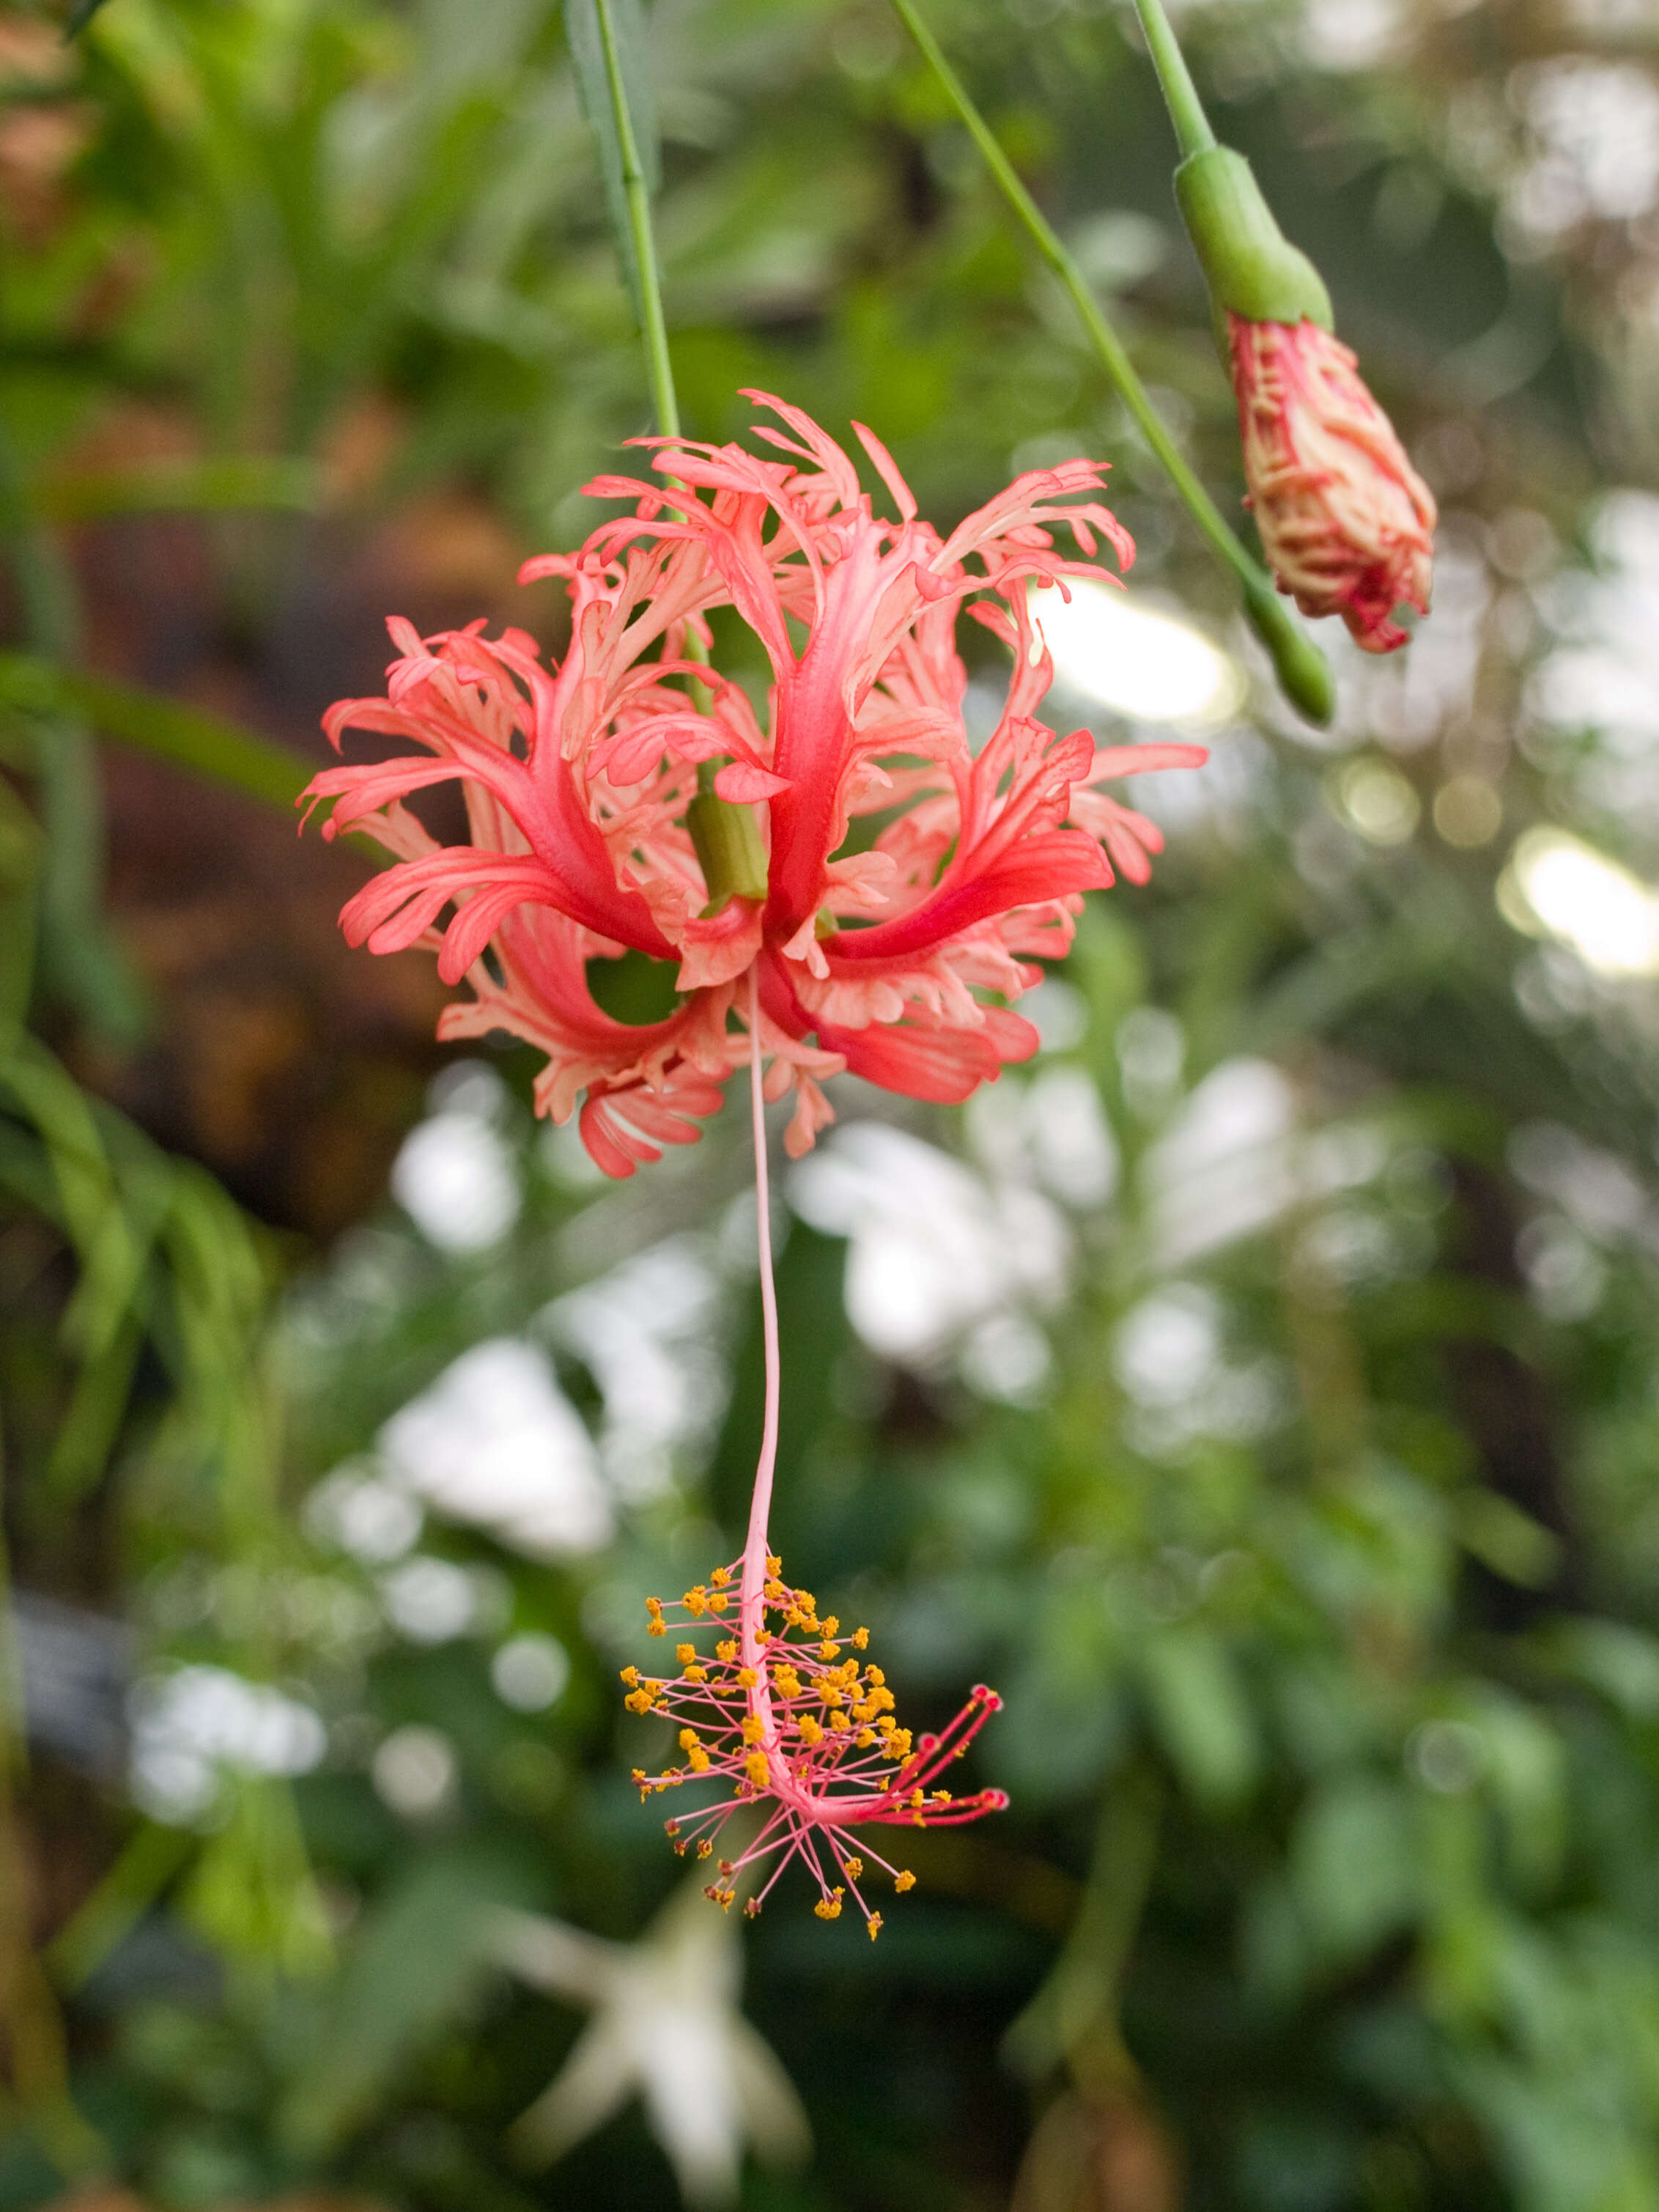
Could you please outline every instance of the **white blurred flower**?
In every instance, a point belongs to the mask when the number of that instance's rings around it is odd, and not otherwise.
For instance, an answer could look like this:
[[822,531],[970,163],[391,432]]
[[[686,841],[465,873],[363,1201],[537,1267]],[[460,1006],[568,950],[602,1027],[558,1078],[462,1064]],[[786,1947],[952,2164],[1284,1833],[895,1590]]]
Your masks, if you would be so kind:
[[431,1087],[432,1114],[409,1133],[394,1162],[391,1179],[392,1194],[428,1240],[444,1250],[462,1254],[483,1250],[503,1237],[517,1219],[523,1201],[512,1152],[496,1126],[507,1098],[499,1078],[482,1062],[462,1061],[445,1071]]
[[478,1602],[471,1577],[465,1569],[449,1560],[427,1555],[404,1561],[381,1577],[380,1589],[386,1612],[394,1626],[412,1642],[434,1645],[459,1637],[475,1623]]
[[491,1684],[503,1702],[517,1711],[529,1712],[543,1711],[558,1701],[568,1682],[571,1669],[568,1651],[556,1638],[541,1632],[526,1632],[512,1638],[497,1650],[491,1664]]
[[810,2131],[799,2098],[775,2056],[738,2008],[742,1955],[738,1926],[708,1904],[695,1878],[673,1894],[636,1944],[607,1942],[553,1920],[513,1911],[497,1915],[494,1948],[503,1966],[533,1986],[592,2010],[593,2016],[556,2080],[517,2124],[522,2142],[550,2162],[601,2125],[636,2092],[688,2202],[701,2207],[735,2199],[745,2143],[774,2163],[799,2162],[810,2149]]
[[1165,1265],[1178,1266],[1271,1222],[1296,1196],[1298,1186],[1293,1144],[1294,1103],[1290,1084],[1279,1070],[1265,1060],[1240,1058],[1217,1066],[1192,1092],[1164,1137],[1146,1154],[1143,1165],[1153,1240]]
[[1061,1065],[1043,1069],[1027,1083],[1008,1073],[975,1095],[967,1109],[968,1131],[974,1152],[988,1171],[999,1179],[1036,1182],[1067,1205],[1086,1212],[1103,1205],[1115,1190],[1120,1168],[1118,1148],[1103,1111],[1096,1084],[1081,1066]]
[[392,1732],[377,1747],[369,1769],[375,1792],[394,1811],[412,1820],[429,1820],[447,1809],[454,1799],[459,1784],[459,1764],[449,1738],[438,1730],[421,1724],[410,1724]]
[[606,1474],[625,1496],[637,1498],[659,1492],[672,1474],[672,1452],[705,1431],[719,1413],[720,1364],[714,1355],[713,1333],[719,1302],[718,1279],[701,1241],[688,1235],[666,1238],[553,1303],[541,1317],[554,1341],[582,1359],[599,1386],[605,1408],[599,1446]]
[[378,1479],[362,1462],[338,1468],[315,1486],[304,1500],[303,1516],[307,1530],[317,1541],[331,1546],[368,1565],[385,1564],[404,1556],[417,1540],[424,1521],[421,1507],[407,1492]]
[[853,1124],[800,1164],[790,1179],[790,1203],[812,1227],[850,1238],[846,1291],[848,1314],[859,1334],[877,1352],[896,1361],[928,1363],[963,1333],[1000,1312],[1054,1304],[1065,1291],[1073,1246],[1065,1222],[1048,1199],[1016,1182],[988,1182],[959,1161],[905,1133],[873,1121]]
[[449,1517],[487,1528],[501,1543],[534,1558],[551,1559],[596,1551],[610,1540],[615,1523],[592,1438],[561,1389],[546,1354],[519,1339],[491,1339],[467,1352],[383,1426],[377,1442],[386,1478]]
[[192,1821],[212,1808],[222,1771],[291,1776],[307,1772],[319,1763],[327,1747],[324,1723],[312,1708],[267,1685],[255,1683],[223,1668],[196,1663],[148,1676],[135,1684],[128,1702],[132,1729],[130,1784],[134,1799],[152,1819],[178,1826]]

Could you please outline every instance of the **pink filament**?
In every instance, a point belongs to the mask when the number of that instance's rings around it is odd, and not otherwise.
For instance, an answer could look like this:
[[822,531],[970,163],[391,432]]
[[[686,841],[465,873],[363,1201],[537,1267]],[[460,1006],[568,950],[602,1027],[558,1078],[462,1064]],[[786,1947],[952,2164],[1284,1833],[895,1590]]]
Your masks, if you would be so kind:
[[762,1662],[759,1632],[763,1626],[769,1511],[775,1466],[781,1401],[781,1357],[771,1237],[768,1151],[764,1115],[757,972],[752,966],[749,976],[750,1084],[757,1209],[757,1246],[763,1317],[764,1399],[763,1430],[741,1570],[739,1613],[742,1663],[759,1674],[758,1686],[750,1694],[750,1709],[762,1720],[765,1732],[763,1741],[769,1753],[778,1747],[767,1672]]

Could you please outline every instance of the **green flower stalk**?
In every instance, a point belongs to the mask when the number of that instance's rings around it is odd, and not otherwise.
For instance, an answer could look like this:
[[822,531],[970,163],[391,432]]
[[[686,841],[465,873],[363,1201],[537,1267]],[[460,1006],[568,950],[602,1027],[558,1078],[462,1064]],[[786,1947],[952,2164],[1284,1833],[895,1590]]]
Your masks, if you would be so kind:
[[[1178,448],[1136,372],[1123,343],[1106,317],[1082,269],[1040,210],[911,0],[892,0],[895,9],[968,131],[1010,207],[1065,289],[1100,362],[1211,550],[1235,574],[1242,587],[1246,616],[1270,656],[1281,689],[1304,717],[1318,725],[1329,722],[1335,696],[1328,666],[1322,653],[1289,615],[1274,592],[1273,580],[1246,550]],[[1203,122],[1194,95],[1193,112]]]

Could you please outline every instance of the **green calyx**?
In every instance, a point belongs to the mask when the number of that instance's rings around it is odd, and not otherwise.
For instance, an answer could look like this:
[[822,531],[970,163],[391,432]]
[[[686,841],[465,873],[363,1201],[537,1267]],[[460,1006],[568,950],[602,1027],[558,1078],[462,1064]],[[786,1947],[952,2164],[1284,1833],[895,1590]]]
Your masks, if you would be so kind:
[[1182,161],[1175,172],[1176,197],[1216,306],[1247,319],[1295,325],[1305,318],[1330,331],[1334,323],[1327,288],[1311,261],[1284,237],[1245,157],[1231,149],[1214,145]]
[[701,791],[688,805],[685,820],[710,895],[702,918],[710,918],[720,912],[733,896],[759,902],[766,897],[769,890],[767,858],[752,806],[725,801],[711,790]]

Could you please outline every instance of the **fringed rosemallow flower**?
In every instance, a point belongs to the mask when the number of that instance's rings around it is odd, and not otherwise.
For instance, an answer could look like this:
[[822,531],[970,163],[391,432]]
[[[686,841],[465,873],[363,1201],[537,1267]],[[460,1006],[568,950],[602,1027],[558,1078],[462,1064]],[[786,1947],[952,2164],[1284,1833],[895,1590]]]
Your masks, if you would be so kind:
[[1386,653],[1408,641],[1398,611],[1429,611],[1437,509],[1432,495],[1412,466],[1394,428],[1358,374],[1355,355],[1334,337],[1329,295],[1312,263],[1284,238],[1243,156],[1212,142],[1182,161],[1176,173],[1176,197],[1211,289],[1237,399],[1248,497],[1276,584],[1310,617],[1340,614],[1362,650]]
[[1352,351],[1315,321],[1253,321],[1229,312],[1226,319],[1234,385],[1238,401],[1244,471],[1262,544],[1279,587],[1310,617],[1340,614],[1362,650],[1381,654],[1407,643],[1409,632],[1394,617],[1401,605],[1428,613],[1437,509],[1433,497],[1409,462],[1394,428],[1361,379]]
[[[578,1109],[588,1152],[613,1176],[697,1136],[727,1076],[749,1056],[747,981],[755,981],[769,1097],[795,1093],[787,1148],[799,1154],[830,1117],[822,1081],[842,1068],[910,1097],[954,1103],[1036,1048],[1036,1030],[1008,1006],[1069,945],[1081,893],[1123,874],[1142,882],[1162,839],[1154,825],[1097,787],[1105,779],[1202,761],[1198,748],[1165,744],[1097,749],[1086,731],[1059,736],[1035,717],[1053,672],[1028,606],[1027,586],[1100,571],[1055,551],[1048,525],[1064,522],[1091,554],[1103,537],[1128,565],[1133,545],[1093,493],[1103,471],[1083,459],[1024,475],[942,540],[871,433],[858,434],[899,510],[896,522],[876,515],[847,454],[799,411],[756,394],[789,427],[759,434],[793,459],[767,461],[738,447],[658,444],[652,465],[685,490],[605,477],[587,489],[635,510],[598,528],[578,553],[532,559],[522,574],[567,580],[573,631],[562,663],[550,668],[522,631],[488,640],[479,626],[424,640],[395,620],[387,696],[337,704],[324,725],[337,748],[349,729],[389,736],[416,750],[319,774],[305,798],[336,801],[324,835],[366,830],[398,857],[343,909],[346,936],[379,953],[428,945],[446,981],[471,988],[439,1024],[446,1039],[509,1030],[545,1054],[536,1105],[560,1122]],[[975,756],[964,732],[956,618],[963,605],[1013,651],[1008,696],[997,727]],[[588,987],[588,967],[631,951],[675,964],[678,1003],[662,1021],[633,1025],[605,1013]],[[764,647],[772,676],[764,723],[742,690],[689,656],[715,608],[734,608]],[[461,783],[470,842],[439,846],[403,802],[446,781]]]
[[[939,1739],[907,1737],[878,1672],[841,1652],[835,1624],[785,1582],[767,1537],[780,1371],[769,1238],[763,1100],[793,1094],[786,1146],[799,1155],[831,1117],[823,1082],[843,1069],[912,1097],[955,1103],[1036,1049],[1038,1033],[1010,1004],[1068,948],[1085,890],[1147,875],[1158,831],[1097,787],[1109,777],[1201,763],[1200,749],[1172,744],[1098,749],[1086,730],[1059,736],[1035,715],[1053,675],[1028,592],[1101,572],[1055,550],[1051,526],[1065,525],[1086,555],[1103,538],[1128,566],[1132,541],[1097,500],[1103,469],[1082,459],[1025,474],[945,538],[924,521],[886,449],[864,428],[856,433],[897,514],[878,516],[848,455],[800,411],[753,393],[786,427],[758,428],[781,460],[727,447],[646,440],[665,484],[602,477],[588,490],[631,505],[574,553],[532,559],[523,576],[563,578],[572,603],[569,646],[551,666],[522,631],[486,639],[480,625],[423,641],[401,622],[386,697],[341,702],[325,720],[337,748],[349,729],[394,737],[413,750],[319,774],[305,797],[335,803],[324,834],[365,830],[397,858],[342,911],[348,939],[382,953],[423,944],[471,994],[441,1017],[444,1038],[511,1031],[545,1054],[536,1103],[561,1122],[574,1112],[592,1158],[617,1177],[698,1136],[730,1073],[747,1063],[756,1152],[767,1381],[764,1437],[744,1553],[687,1598],[678,1679],[630,1680],[629,1705],[678,1719],[685,1765],[640,1780],[651,1791],[705,1778],[723,1794],[707,1813],[670,1830],[708,1849],[734,1808],[754,1808],[759,1826],[710,1889],[729,1905],[736,1869],[799,1856],[817,1875],[825,1917],[849,1893],[866,1914],[853,1828],[971,1819],[1003,1802],[995,1791],[956,1796],[933,1785],[998,1703],[982,1689]],[[956,621],[964,607],[1012,653],[1007,699],[977,752],[967,738]],[[632,952],[675,964],[673,1010],[639,1026],[612,1018],[589,990],[589,967]],[[717,609],[732,609],[761,643],[771,672],[764,713],[706,660]],[[462,785],[471,834],[465,845],[437,844],[404,802],[446,781]]]

